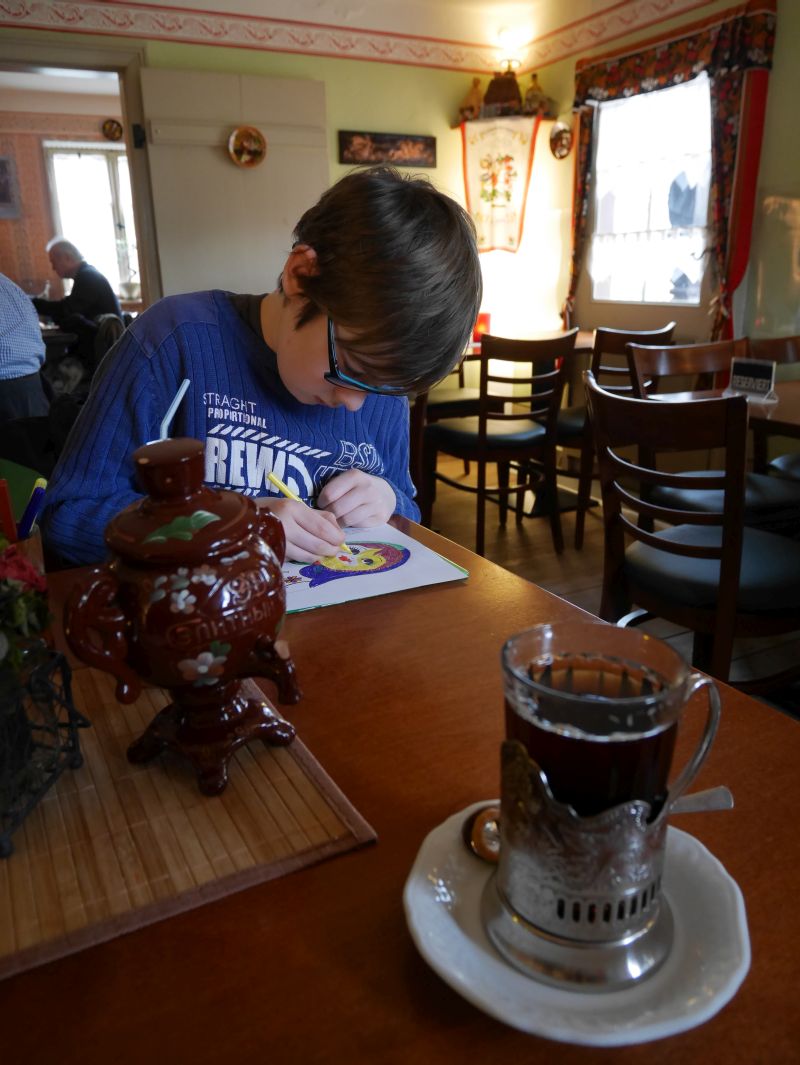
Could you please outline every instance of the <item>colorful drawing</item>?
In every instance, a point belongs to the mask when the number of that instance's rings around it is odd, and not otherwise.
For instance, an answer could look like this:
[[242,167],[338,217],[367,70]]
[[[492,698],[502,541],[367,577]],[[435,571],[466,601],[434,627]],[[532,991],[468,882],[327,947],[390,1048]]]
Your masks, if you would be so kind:
[[[344,540],[352,554],[342,550],[335,555],[310,564],[288,561],[282,567],[286,596],[287,613],[293,613],[350,602],[464,578],[467,573],[394,526],[386,524],[368,529],[343,529]],[[338,578],[364,576],[381,573],[380,580],[344,580]]]
[[352,543],[348,544],[351,554],[343,552],[303,567],[299,571],[299,576],[308,580],[310,589],[340,578],[360,576],[393,570],[405,564],[411,555],[408,548],[392,544],[371,542],[367,543]]

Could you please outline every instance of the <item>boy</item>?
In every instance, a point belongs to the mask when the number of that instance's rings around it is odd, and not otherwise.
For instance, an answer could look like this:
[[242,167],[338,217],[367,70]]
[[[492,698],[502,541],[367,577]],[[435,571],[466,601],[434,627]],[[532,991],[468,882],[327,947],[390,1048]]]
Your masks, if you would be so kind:
[[[288,558],[306,562],[335,552],[341,542],[340,526],[370,527],[386,522],[393,513],[418,518],[408,471],[408,394],[428,389],[456,365],[468,342],[481,300],[482,285],[473,225],[464,210],[421,178],[405,178],[389,167],[352,172],[327,191],[300,219],[277,289],[263,298],[211,291],[164,298],[135,321],[107,357],[51,480],[42,524],[48,548],[70,564],[94,563],[106,555],[102,532],[112,516],[138,496],[130,455],[139,445],[157,438],[161,420],[184,377],[192,382],[169,432],[206,442],[206,483],[254,495],[284,523]],[[266,477],[271,470],[310,506],[280,496]]]

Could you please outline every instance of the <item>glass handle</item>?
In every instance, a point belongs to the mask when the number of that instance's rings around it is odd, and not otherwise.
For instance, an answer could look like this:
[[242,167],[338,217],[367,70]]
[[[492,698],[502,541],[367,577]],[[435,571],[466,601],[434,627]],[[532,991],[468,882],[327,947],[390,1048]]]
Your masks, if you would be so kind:
[[704,732],[694,753],[670,789],[663,813],[668,814],[675,802],[691,783],[705,760],[718,728],[721,712],[721,703],[717,687],[712,679],[694,672],[689,679],[690,686],[687,697],[687,702],[695,692],[704,687],[708,688],[708,712]]

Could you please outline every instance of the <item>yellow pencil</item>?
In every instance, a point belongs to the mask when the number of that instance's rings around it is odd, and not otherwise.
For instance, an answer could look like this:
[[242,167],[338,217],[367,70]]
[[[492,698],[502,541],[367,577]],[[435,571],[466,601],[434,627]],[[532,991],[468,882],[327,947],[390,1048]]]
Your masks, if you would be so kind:
[[[297,502],[303,502],[303,500],[272,472],[267,475],[267,479],[286,497]],[[342,542],[338,547],[349,554],[353,554],[346,543]]]

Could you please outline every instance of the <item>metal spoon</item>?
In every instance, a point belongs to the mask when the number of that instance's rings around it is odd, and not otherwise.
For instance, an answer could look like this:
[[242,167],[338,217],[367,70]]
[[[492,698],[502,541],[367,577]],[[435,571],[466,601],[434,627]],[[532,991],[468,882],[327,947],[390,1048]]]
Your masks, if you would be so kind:
[[717,786],[691,794],[680,796],[672,803],[669,810],[669,814],[699,812],[732,809],[734,805],[734,799],[730,790],[725,786]]
[[477,857],[489,862],[496,863],[499,857],[500,843],[499,823],[500,807],[492,803],[479,808],[466,818],[462,827],[462,837],[466,845]]

